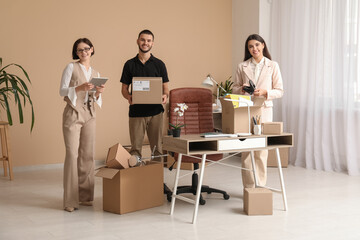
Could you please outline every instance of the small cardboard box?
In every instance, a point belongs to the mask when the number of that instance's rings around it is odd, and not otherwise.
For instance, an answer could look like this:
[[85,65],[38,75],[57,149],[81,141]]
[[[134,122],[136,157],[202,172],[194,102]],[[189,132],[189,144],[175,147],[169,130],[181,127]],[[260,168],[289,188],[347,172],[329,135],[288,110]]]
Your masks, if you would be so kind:
[[263,127],[263,134],[282,134],[283,132],[283,122],[268,122],[266,123],[262,123]]
[[160,77],[133,77],[132,82],[132,103],[135,104],[162,104],[162,95],[163,89],[162,84],[162,78]]
[[268,189],[262,188],[245,188],[244,191],[244,210],[247,215],[272,215],[273,213],[273,204],[272,191]]
[[[280,158],[281,162],[281,166],[286,168],[288,166],[289,154],[289,148],[279,148]],[[268,155],[267,166],[270,167],[277,167],[276,153],[274,149],[268,151]]]
[[[237,107],[233,102],[225,100],[221,97],[222,113],[222,132],[227,133],[235,134],[236,133],[249,133],[249,125],[248,106],[243,106]],[[253,126],[253,121],[251,121],[252,116],[261,115],[261,108],[264,102],[264,98],[252,98],[253,106],[249,106],[250,114],[250,132],[252,132]]]
[[124,148],[123,148],[121,144],[118,143],[113,146],[109,148],[108,154],[106,160],[106,165],[110,168],[120,169],[129,168],[129,166],[128,161],[131,156],[128,151]]
[[163,205],[164,201],[163,186],[163,169],[162,164],[152,162],[148,162],[145,166],[123,169],[101,168],[95,175],[103,178],[103,210],[112,213],[122,214],[159,206]]

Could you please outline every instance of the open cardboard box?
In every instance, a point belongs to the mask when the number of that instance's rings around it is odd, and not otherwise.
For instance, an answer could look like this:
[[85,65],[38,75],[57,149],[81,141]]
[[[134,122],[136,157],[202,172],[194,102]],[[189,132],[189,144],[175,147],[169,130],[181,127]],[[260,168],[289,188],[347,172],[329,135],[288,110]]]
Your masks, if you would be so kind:
[[[248,133],[249,131],[248,106],[243,106],[237,107],[235,102],[228,101],[221,97],[222,113],[222,132],[227,133],[235,134],[236,133]],[[252,116],[261,115],[261,108],[266,98],[253,98],[252,96],[251,101],[253,101],[253,106],[249,106],[250,112],[250,132],[252,132],[253,127],[253,123],[251,120]]]
[[112,213],[122,214],[163,205],[164,201],[163,186],[163,165],[155,162],[149,162],[144,166],[124,169],[102,168],[95,175],[103,178],[103,210]]

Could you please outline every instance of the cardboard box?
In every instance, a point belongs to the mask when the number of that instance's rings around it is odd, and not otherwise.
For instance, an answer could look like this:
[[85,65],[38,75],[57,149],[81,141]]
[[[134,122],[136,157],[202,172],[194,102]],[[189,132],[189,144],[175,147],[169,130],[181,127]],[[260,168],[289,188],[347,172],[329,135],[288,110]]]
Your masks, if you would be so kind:
[[262,188],[245,188],[244,191],[244,210],[247,215],[272,215],[273,213],[273,204],[272,191],[268,189]]
[[108,154],[106,160],[106,165],[110,168],[120,169],[129,168],[129,166],[128,161],[131,155],[129,153],[122,145],[118,143],[113,146],[109,148]]
[[266,123],[262,123],[263,129],[263,134],[282,134],[283,132],[283,122],[268,122]]
[[[282,167],[286,167],[288,166],[289,156],[289,148],[279,148],[279,149],[281,164]],[[270,167],[277,167],[276,153],[274,149],[268,151],[268,155],[267,166]]]
[[[234,106],[233,102],[224,100],[223,98],[220,99],[222,106],[222,132],[234,134],[235,133],[249,133],[249,127],[248,106],[242,106],[238,107]],[[252,100],[254,105],[249,107],[250,111],[250,132],[252,132],[253,126],[253,121],[251,121],[252,116],[261,115],[261,108],[264,102],[264,98],[253,98]]]
[[[182,162],[180,168],[182,170],[189,170],[193,171],[194,169],[194,164],[192,163],[186,162]],[[169,154],[167,157],[167,168],[169,168],[175,161],[174,157],[170,156]],[[177,164],[176,162],[173,166],[173,169],[176,169],[177,168]],[[199,168],[201,168],[201,163],[199,163]],[[207,163],[204,164],[207,165]]]
[[162,104],[162,95],[163,89],[162,84],[162,78],[160,77],[133,77],[132,82],[132,100],[133,104]]
[[103,178],[103,210],[112,213],[123,214],[153,207],[161,206],[164,202],[163,183],[163,169],[162,164],[150,162],[146,166],[123,169],[101,168],[95,175]]

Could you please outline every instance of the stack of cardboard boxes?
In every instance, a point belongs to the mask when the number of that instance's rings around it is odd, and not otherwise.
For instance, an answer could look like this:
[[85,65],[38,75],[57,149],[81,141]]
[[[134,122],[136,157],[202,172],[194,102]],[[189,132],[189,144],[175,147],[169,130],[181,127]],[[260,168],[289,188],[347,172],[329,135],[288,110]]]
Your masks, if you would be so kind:
[[[253,122],[248,120],[250,115],[250,119],[257,115],[261,115],[261,108],[265,99],[263,98],[252,98],[253,105],[249,106],[245,105],[239,106],[238,102],[234,101],[228,101],[224,99],[221,99],[222,109],[222,121],[221,125],[223,133],[244,133],[253,132]],[[244,205],[243,205],[245,213],[249,215],[272,215],[273,209],[272,191],[264,188],[245,188],[244,191]],[[283,133],[283,126],[282,122],[270,122],[262,124],[262,134],[267,135],[277,135]],[[288,158],[289,148],[281,148],[280,153],[281,163],[282,167],[287,167],[288,163]],[[270,150],[268,157],[268,166],[277,167],[277,163],[275,150]],[[234,100],[240,97],[236,95],[231,95],[227,97]]]

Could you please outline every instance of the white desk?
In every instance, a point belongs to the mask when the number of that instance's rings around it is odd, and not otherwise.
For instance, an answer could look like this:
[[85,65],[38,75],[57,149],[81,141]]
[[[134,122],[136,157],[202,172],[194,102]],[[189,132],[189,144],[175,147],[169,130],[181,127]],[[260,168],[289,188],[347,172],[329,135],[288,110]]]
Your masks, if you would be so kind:
[[[174,152],[178,153],[177,168],[173,192],[171,206],[170,215],[174,213],[175,201],[178,199],[191,203],[195,205],[192,224],[196,222],[201,192],[201,188],[205,169],[205,161],[232,166],[220,162],[226,158],[216,162],[206,159],[206,154],[250,152],[252,164],[252,171],[254,175],[255,185],[257,187],[263,187],[282,194],[284,205],[284,210],[287,211],[287,204],[286,195],[282,171],[280,159],[279,148],[289,147],[293,147],[293,134],[284,133],[280,135],[266,135],[228,138],[230,137],[216,138],[204,138],[198,135],[184,135],[178,138],[167,136],[163,138],[163,150],[170,152]],[[257,183],[254,155],[254,151],[259,150],[269,150],[272,149],[276,149],[277,162],[281,186],[281,190],[259,185]],[[182,196],[176,194],[180,175],[180,167],[183,155],[201,155],[201,165],[197,190],[195,200]],[[242,169],[249,170],[249,169],[242,168]]]

